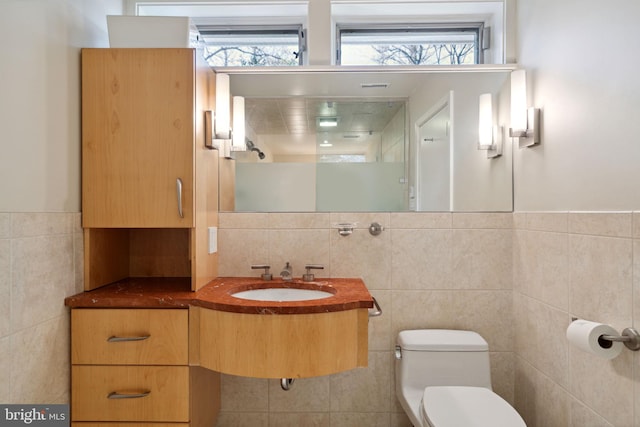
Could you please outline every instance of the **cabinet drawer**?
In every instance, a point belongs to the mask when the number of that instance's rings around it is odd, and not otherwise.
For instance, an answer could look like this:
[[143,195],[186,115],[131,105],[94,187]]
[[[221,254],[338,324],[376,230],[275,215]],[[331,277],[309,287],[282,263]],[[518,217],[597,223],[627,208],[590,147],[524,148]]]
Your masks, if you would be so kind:
[[189,368],[185,366],[72,366],[72,394],[71,399],[72,421],[118,421],[151,422],[163,421],[172,422],[189,422]]
[[72,341],[72,364],[165,365],[188,365],[188,310],[184,309],[73,309],[71,319]]

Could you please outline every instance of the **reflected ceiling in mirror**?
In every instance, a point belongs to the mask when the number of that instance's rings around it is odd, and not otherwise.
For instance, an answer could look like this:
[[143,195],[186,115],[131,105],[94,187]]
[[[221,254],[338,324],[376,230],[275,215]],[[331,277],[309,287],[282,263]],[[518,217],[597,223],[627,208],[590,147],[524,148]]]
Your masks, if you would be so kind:
[[[258,139],[268,140],[268,150],[275,161],[281,161],[288,156],[303,155],[358,155],[375,150],[375,146],[380,144],[380,136],[387,125],[404,105],[405,100],[389,99],[384,101],[367,98],[316,98],[283,97],[279,98],[246,98],[245,105],[247,126],[256,141],[252,141],[261,149]],[[322,126],[326,122],[330,125],[335,126]],[[244,160],[244,156],[240,156],[238,160]],[[308,135],[316,135],[309,139]]]

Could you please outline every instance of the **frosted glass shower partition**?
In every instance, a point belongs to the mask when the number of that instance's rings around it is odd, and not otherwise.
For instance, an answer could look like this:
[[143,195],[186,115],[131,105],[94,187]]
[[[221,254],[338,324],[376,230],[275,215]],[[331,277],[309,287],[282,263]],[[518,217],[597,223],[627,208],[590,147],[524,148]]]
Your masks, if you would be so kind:
[[376,163],[318,163],[317,168],[317,203],[316,210],[320,212],[345,211],[405,211],[404,204],[405,185],[400,182],[404,174],[404,163],[396,162],[378,162]]
[[236,211],[253,212],[312,212],[316,210],[316,163],[252,163],[236,162]]
[[364,163],[246,163],[239,162],[236,166],[236,210],[246,212],[295,212],[366,211],[390,211],[403,209],[405,189],[398,179],[404,175],[404,163],[388,162]]

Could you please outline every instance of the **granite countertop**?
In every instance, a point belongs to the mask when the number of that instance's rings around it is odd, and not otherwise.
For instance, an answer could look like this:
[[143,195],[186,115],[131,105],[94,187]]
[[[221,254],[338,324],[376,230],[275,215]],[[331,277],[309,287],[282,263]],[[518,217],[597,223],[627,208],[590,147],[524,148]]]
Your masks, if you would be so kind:
[[[331,312],[373,307],[373,300],[363,281],[358,278],[318,278],[312,282],[303,282],[299,279],[294,279],[291,283],[280,280],[264,281],[256,277],[224,277],[215,279],[199,290],[194,292],[190,290],[191,279],[187,278],[128,278],[100,288],[65,298],[65,305],[74,308],[185,308],[195,306],[222,311],[253,314],[298,314]],[[245,290],[267,288],[271,287],[286,288],[301,288],[323,290],[332,293],[332,297],[306,301],[256,301],[232,297],[232,293]]]

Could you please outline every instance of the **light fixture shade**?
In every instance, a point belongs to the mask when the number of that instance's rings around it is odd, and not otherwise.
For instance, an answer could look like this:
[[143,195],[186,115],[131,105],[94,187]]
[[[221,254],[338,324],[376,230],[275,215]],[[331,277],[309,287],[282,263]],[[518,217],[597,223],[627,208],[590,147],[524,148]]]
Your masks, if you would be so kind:
[[320,127],[336,127],[338,123],[338,121],[336,117],[326,117],[322,118],[321,116],[318,123]]
[[230,139],[230,89],[229,74],[217,73],[216,75],[215,118],[215,134],[217,139]]
[[516,70],[511,73],[511,116],[510,118],[511,122],[512,136],[518,136],[515,134],[527,132],[527,99],[526,76],[525,70]]
[[244,97],[238,96],[233,96],[233,111],[232,144],[232,149],[235,151],[246,151],[245,132],[245,101]]
[[479,134],[478,145],[478,149],[488,149],[492,147],[494,143],[493,132],[492,94],[490,93],[480,94],[479,101],[479,126],[478,130]]

